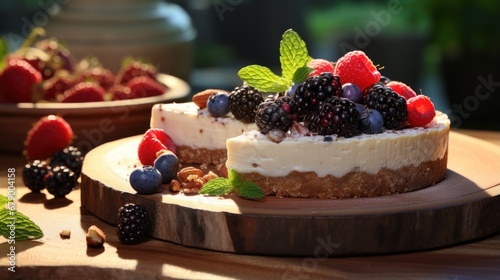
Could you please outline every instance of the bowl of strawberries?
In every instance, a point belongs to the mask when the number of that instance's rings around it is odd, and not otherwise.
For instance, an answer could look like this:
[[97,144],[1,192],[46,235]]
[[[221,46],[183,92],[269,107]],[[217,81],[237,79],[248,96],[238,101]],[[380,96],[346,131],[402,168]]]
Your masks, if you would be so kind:
[[154,65],[137,59],[125,58],[122,68],[115,73],[101,65],[96,58],[88,58],[75,62],[69,50],[54,38],[40,40],[35,43],[23,44],[14,52],[1,54],[0,71],[0,124],[6,135],[0,138],[0,152],[19,153],[23,151],[26,137],[33,124],[43,116],[52,115],[63,117],[72,127],[74,134],[73,144],[85,152],[103,143],[129,136],[143,133],[148,129],[152,104],[183,101],[190,92],[190,87],[186,82],[176,77],[160,73]]

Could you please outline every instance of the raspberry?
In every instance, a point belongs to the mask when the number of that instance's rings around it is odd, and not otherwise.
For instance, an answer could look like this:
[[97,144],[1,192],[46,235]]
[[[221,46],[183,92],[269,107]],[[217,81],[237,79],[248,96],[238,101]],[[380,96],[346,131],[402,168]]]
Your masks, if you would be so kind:
[[385,86],[390,88],[397,93],[402,96],[407,100],[413,97],[417,96],[414,90],[403,82],[395,81],[391,81],[386,84],[387,85]]
[[31,163],[26,164],[23,170],[23,182],[28,188],[34,192],[38,193],[45,188],[44,178],[49,172],[52,168],[44,161],[36,160]]
[[157,69],[153,65],[139,61],[133,61],[126,64],[121,68],[117,74],[115,79],[115,83],[122,84],[127,84],[132,78],[141,76],[145,76],[156,80],[157,73]]
[[293,96],[294,101],[297,103],[299,117],[314,111],[325,101],[332,96],[339,96],[342,92],[340,77],[326,71],[318,76],[314,76],[307,78],[304,84],[298,86]]
[[263,98],[261,93],[256,89],[245,84],[240,87],[236,87],[229,95],[229,107],[230,111],[234,116],[235,118],[244,122],[250,123],[255,121],[255,112],[259,104],[263,102]]
[[84,157],[80,150],[73,146],[69,146],[53,154],[50,164],[52,166],[58,166],[63,165],[69,167],[75,174],[75,178],[79,178],[81,173]]
[[167,89],[166,86],[149,77],[143,76],[139,77],[135,77],[129,80],[126,85],[130,90],[130,94],[131,98],[141,98],[145,97],[158,96],[164,94]]
[[75,186],[77,179],[74,172],[66,166],[56,166],[45,176],[45,186],[48,192],[56,197],[64,197],[72,191]]
[[28,133],[25,143],[25,154],[29,161],[38,159],[42,160],[48,158],[58,151],[62,150],[70,144],[73,136],[73,132],[70,126],[63,118],[54,115],[50,115],[41,118],[31,129]]
[[382,114],[384,121],[384,127],[388,129],[401,129],[405,126],[408,113],[406,106],[406,100],[401,96],[392,90],[379,83],[377,83],[366,89],[364,93],[364,101],[367,107],[378,111]]
[[151,128],[145,132],[141,141],[138,147],[138,156],[141,164],[146,165],[153,165],[159,151],[164,150],[169,150],[175,154],[177,153],[175,144],[171,138],[161,129],[155,128]]
[[324,59],[312,59],[308,64],[307,66],[314,69],[312,71],[309,75],[309,77],[313,76],[317,76],[325,72],[335,73],[334,72],[335,68],[331,62]]
[[431,122],[434,118],[436,114],[434,106],[431,100],[426,96],[422,95],[418,95],[407,100],[407,104],[408,116],[407,121],[410,127],[422,127],[426,125]]
[[3,100],[10,103],[29,102],[33,102],[33,90],[35,85],[41,82],[42,78],[41,73],[24,60],[14,59],[8,61],[6,66],[0,75],[0,94]]
[[366,55],[363,51],[351,51],[346,54],[339,59],[336,64],[334,73],[338,75],[343,83],[353,83],[357,85],[362,91],[380,80],[381,75],[370,59]]
[[82,82],[77,84],[65,92],[63,94],[61,102],[64,103],[90,102],[95,102],[104,101],[104,97],[105,93],[104,89],[96,83],[88,82]]
[[141,243],[146,237],[149,233],[150,227],[150,219],[147,211],[144,206],[138,204],[128,203],[119,208],[118,215],[118,224],[116,232],[119,239],[122,244],[126,244],[128,245]]
[[305,116],[304,121],[305,126],[311,131],[321,135],[331,135],[335,134],[339,136],[348,137],[352,136],[354,131],[358,125],[360,118],[360,114],[356,107],[355,103],[345,98],[334,97],[332,97],[322,104],[318,110]]

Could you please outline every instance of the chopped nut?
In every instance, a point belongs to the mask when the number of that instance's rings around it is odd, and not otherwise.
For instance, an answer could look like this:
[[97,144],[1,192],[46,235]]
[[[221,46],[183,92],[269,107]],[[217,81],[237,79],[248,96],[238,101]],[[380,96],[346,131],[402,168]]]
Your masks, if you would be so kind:
[[[179,171],[177,175],[180,180],[184,182],[185,181],[189,181],[188,178],[189,176],[196,175],[199,177],[202,177],[203,175],[203,171],[200,169],[199,169],[192,167],[185,167]],[[191,179],[192,182],[193,179]],[[194,177],[190,177],[192,178]],[[195,177],[194,179],[196,179]]]
[[203,182],[205,183],[209,181],[218,177],[214,172],[210,171],[208,172],[210,173],[208,173],[202,177]]
[[86,237],[87,246],[89,247],[98,248],[103,246],[103,245],[106,240],[106,236],[105,234],[101,229],[94,225],[93,225],[89,227]]
[[65,239],[69,239],[71,235],[71,231],[69,230],[63,230],[59,233],[61,238]]
[[179,192],[181,189],[181,185],[178,180],[173,179],[175,180],[172,180],[169,186],[169,190],[175,192]]

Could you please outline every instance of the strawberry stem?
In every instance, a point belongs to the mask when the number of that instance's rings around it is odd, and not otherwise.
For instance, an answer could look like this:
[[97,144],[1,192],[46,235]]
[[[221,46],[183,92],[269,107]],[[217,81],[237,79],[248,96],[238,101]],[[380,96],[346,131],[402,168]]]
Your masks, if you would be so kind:
[[32,46],[35,41],[39,35],[41,37],[46,35],[45,29],[44,29],[40,27],[36,27],[34,28],[33,28],[28,36],[25,40],[21,45],[19,49],[27,48],[28,47]]

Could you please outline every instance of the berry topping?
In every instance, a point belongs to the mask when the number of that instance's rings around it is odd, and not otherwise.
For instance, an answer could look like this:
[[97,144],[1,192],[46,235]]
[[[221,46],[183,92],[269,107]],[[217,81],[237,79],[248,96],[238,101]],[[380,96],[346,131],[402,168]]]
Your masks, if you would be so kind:
[[81,173],[84,157],[81,151],[77,148],[73,146],[69,146],[53,154],[50,164],[53,167],[60,165],[66,166],[74,172],[76,178],[79,178]]
[[372,62],[363,51],[358,50],[349,52],[340,58],[339,59],[336,64],[334,73],[338,75],[343,83],[353,83],[357,85],[362,91],[366,88],[376,83],[380,80],[381,75],[377,69]]
[[386,87],[390,88],[397,93],[402,96],[407,100],[413,97],[417,96],[417,95],[413,89],[404,83],[397,81],[391,81],[386,84]]
[[422,95],[418,95],[418,96],[411,98],[407,100],[407,104],[408,116],[407,121],[410,127],[422,127],[426,125],[431,122],[434,118],[436,114],[434,106],[431,100],[426,96]]
[[304,123],[309,130],[320,135],[331,135],[335,134],[339,136],[350,137],[358,125],[360,117],[359,111],[357,109],[355,103],[347,99],[346,98],[332,97],[322,104],[318,110],[305,116]]
[[51,170],[45,177],[45,185],[48,192],[56,197],[64,197],[72,191],[75,186],[77,179],[74,172],[66,166],[54,166]]
[[142,140],[139,145],[138,150],[138,156],[141,164],[146,165],[153,165],[158,153],[162,150],[168,150],[176,154],[177,150],[175,144],[171,138],[161,129],[156,128],[152,128],[147,130],[143,136]]
[[384,122],[382,114],[376,110],[372,109],[366,109],[361,114],[360,123],[359,121],[358,129],[364,133],[371,134],[373,134],[380,133],[383,129]]
[[215,117],[222,117],[229,113],[229,96],[226,92],[220,91],[211,95],[207,101],[206,104],[207,109],[212,116]]
[[298,114],[301,116],[314,111],[325,101],[332,96],[340,96],[342,89],[339,76],[333,74],[326,71],[318,76],[314,76],[307,78],[303,85],[299,85],[296,90],[293,97],[298,106]]
[[376,83],[364,91],[364,100],[367,107],[378,111],[382,114],[384,121],[384,127],[388,129],[400,129],[404,128],[408,114],[406,106],[406,100],[401,96],[392,90],[379,83]]
[[140,77],[135,77],[128,81],[126,85],[130,90],[130,94],[131,98],[141,98],[145,97],[158,96],[164,94],[168,88],[166,86],[149,77],[142,76]]
[[334,72],[335,68],[331,62],[324,59],[312,59],[308,64],[307,66],[313,69],[309,75],[309,77],[319,75],[325,72],[335,73]]
[[154,162],[154,168],[160,172],[162,176],[162,184],[169,184],[176,176],[178,169],[179,165],[179,161],[176,155],[170,151],[165,151],[158,156]]
[[132,188],[139,194],[152,194],[158,191],[162,183],[162,177],[161,172],[149,165],[139,167],[135,168],[131,173],[129,177],[129,181]]
[[23,170],[23,181],[26,186],[33,192],[39,192],[45,188],[44,178],[49,172],[51,168],[45,161],[36,160],[31,163],[26,164]]
[[352,102],[359,103],[361,102],[363,97],[361,89],[355,84],[351,83],[346,83],[342,85],[342,92],[341,97],[347,98],[348,99],[352,101]]
[[72,130],[69,124],[62,118],[54,115],[48,115],[50,116],[43,117],[38,121],[28,133],[25,143],[25,152],[26,156],[29,160],[44,159],[48,158],[54,153],[63,149],[69,145],[73,136]]
[[256,124],[259,129],[261,133],[266,134],[275,129],[280,130],[286,133],[293,125],[297,109],[295,102],[290,96],[284,96],[279,98],[275,101],[268,101],[260,104],[257,111],[255,120]]
[[64,103],[92,102],[104,101],[104,97],[105,93],[104,89],[96,83],[88,82],[82,82],[77,84],[68,90],[64,92],[62,98],[61,102]]
[[229,95],[229,107],[230,111],[234,116],[235,118],[244,122],[250,123],[255,121],[255,112],[259,104],[263,102],[263,98],[261,92],[252,87],[245,84],[240,87],[236,87]]
[[141,205],[129,203],[119,208],[118,215],[118,224],[116,233],[121,243],[128,245],[142,243],[140,242],[144,241],[150,229],[150,220],[148,213],[145,208]]
[[41,73],[24,60],[13,59],[8,61],[8,63],[4,70],[0,74],[0,94],[4,102],[16,103],[21,102],[33,102],[33,90],[35,85],[42,81]]

